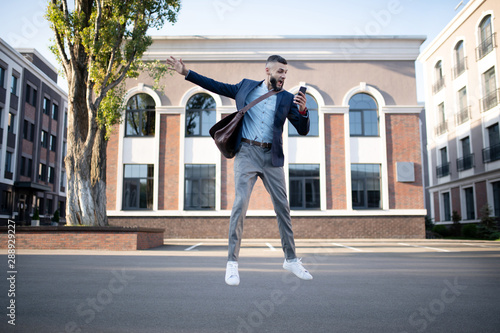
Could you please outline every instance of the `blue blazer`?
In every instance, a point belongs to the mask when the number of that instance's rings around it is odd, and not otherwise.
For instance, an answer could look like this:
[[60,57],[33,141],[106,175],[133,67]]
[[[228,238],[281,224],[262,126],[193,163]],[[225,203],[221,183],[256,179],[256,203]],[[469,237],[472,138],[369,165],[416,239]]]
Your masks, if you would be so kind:
[[[282,91],[277,95],[276,109],[273,127],[273,137],[271,150],[272,152],[272,165],[276,167],[282,167],[284,164],[283,141],[282,137],[283,133],[283,127],[287,117],[300,135],[307,135],[310,125],[308,113],[304,116],[299,113],[298,106],[293,101],[294,95],[286,91]],[[230,84],[219,82],[190,70],[186,76],[185,79],[206,89],[217,94],[230,98],[235,99],[237,110],[243,109],[248,94],[263,81],[257,81],[245,79],[236,84]],[[241,128],[236,145],[237,151],[241,148]]]

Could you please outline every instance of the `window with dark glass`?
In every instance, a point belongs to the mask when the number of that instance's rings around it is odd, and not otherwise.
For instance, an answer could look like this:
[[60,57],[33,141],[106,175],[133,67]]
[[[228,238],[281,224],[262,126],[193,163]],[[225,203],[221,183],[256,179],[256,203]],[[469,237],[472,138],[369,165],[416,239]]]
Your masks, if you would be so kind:
[[464,45],[463,41],[459,41],[456,45],[454,50],[454,54],[455,66],[453,70],[454,76],[455,78],[459,76],[463,73],[464,73],[466,68],[464,50]]
[[380,164],[351,164],[352,203],[353,209],[360,209],[381,208],[380,168]]
[[451,212],[450,193],[448,192],[444,192],[446,193],[442,193],[443,214],[443,221],[450,221],[451,219]]
[[20,173],[23,177],[24,176],[30,177],[31,175],[32,163],[32,159],[26,158],[27,157],[22,157],[21,160]]
[[210,95],[204,93],[200,93],[192,96],[188,101],[186,107],[186,137],[195,136],[209,136],[209,129],[216,123],[216,104],[214,100]]
[[154,166],[149,164],[128,164],[124,166],[123,197],[123,210],[149,210],[153,209],[154,172]]
[[51,115],[52,119],[57,120],[58,118],[58,105],[56,104],[52,104],[52,111]]
[[48,199],[46,202],[47,206],[45,212],[46,210],[47,214],[52,214],[53,212],[53,199]]
[[481,99],[481,103],[482,111],[486,111],[496,106],[499,102],[499,98],[496,83],[495,66],[483,73],[483,98]]
[[43,106],[43,113],[49,115],[50,109],[50,99],[46,97],[44,97]]
[[43,148],[47,148],[48,146],[48,132],[43,130],[41,132],[41,139],[40,143]]
[[49,166],[48,171],[48,179],[49,183],[54,184],[55,180],[55,168]]
[[28,83],[26,86],[26,102],[33,106],[36,106],[37,100],[37,90],[30,85]]
[[49,144],[50,150],[55,152],[56,150],[57,141],[57,137],[53,135],[50,135],[50,140]]
[[[306,136],[319,136],[319,122],[318,105],[314,97],[308,94],[307,96],[306,106],[309,112],[310,128],[309,132]],[[298,132],[290,122],[288,125],[288,132],[289,136],[299,136]]]
[[438,123],[435,129],[436,135],[438,136],[443,134],[447,132],[448,128],[447,123],[445,109],[444,103],[440,103],[437,108],[437,121]]
[[0,65],[0,88],[4,88],[5,80],[5,76],[6,70],[2,67]]
[[127,104],[125,125],[126,136],[155,136],[155,126],[156,106],[152,97],[147,94],[138,94],[130,98]]
[[500,181],[496,181],[498,182],[493,182],[491,183],[492,187],[493,197],[493,204],[494,216],[499,217],[500,215]]
[[9,112],[8,128],[8,132],[10,133],[14,133],[15,127],[15,116],[14,114]]
[[458,103],[459,109],[457,115],[457,124],[459,125],[469,120],[470,116],[469,109],[467,101],[467,91],[466,87],[464,87],[458,91]]
[[460,141],[462,153],[462,157],[458,159],[457,160],[457,167],[458,171],[462,171],[470,169],[475,166],[474,165],[474,156],[471,152],[470,137],[466,137],[460,140]]
[[438,61],[435,66],[434,69],[434,76],[433,93],[436,93],[440,91],[444,86],[444,79],[445,79],[443,74],[442,61]]
[[22,176],[26,176],[26,162],[27,158],[25,157],[21,157],[20,171],[20,175]]
[[25,120],[23,122],[23,139],[28,140],[29,138],[29,127],[30,129],[29,123],[30,125],[29,121]]
[[320,168],[319,164],[290,164],[289,169],[290,207],[293,209],[320,209]]
[[12,192],[8,191],[3,191],[2,193],[2,197],[0,209],[3,213],[10,212],[12,211]]
[[360,93],[355,95],[350,99],[349,104],[350,136],[379,136],[378,111],[377,113],[378,107],[374,99],[369,95],[364,93]]
[[500,141],[499,124],[495,123],[487,128],[487,135],[489,143],[489,146],[483,149],[483,162],[486,163],[498,160],[500,159]]
[[479,26],[480,43],[477,49],[477,59],[481,59],[492,51],[495,46],[496,48],[494,37],[495,37],[492,30],[491,21],[491,15],[486,15],[488,16],[484,17]]
[[12,156],[13,156],[12,152],[7,151],[6,153],[5,166],[5,172],[12,173]]
[[45,164],[41,163],[39,165],[39,180],[42,181],[46,182],[47,180],[47,166]]
[[18,93],[18,77],[17,77],[14,75],[12,75],[11,80],[11,94],[16,95],[17,97]]
[[470,187],[464,189],[465,204],[466,212],[466,220],[474,220],[475,218],[475,211],[474,198],[473,189],[474,188]]
[[436,174],[438,178],[446,176],[450,174],[450,168],[448,160],[447,147],[444,147],[439,150],[440,159],[441,163],[436,169]]
[[60,188],[61,192],[65,192],[66,184],[66,173],[65,171],[61,171],[60,178]]
[[216,170],[215,165],[205,164],[185,164],[185,189],[184,208],[187,210],[215,210],[216,180]]

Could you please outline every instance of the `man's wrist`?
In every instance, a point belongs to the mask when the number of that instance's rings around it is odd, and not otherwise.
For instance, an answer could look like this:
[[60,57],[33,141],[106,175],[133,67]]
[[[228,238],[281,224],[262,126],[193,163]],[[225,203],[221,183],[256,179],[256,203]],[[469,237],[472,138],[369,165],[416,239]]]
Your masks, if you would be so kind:
[[302,115],[306,115],[308,110],[308,109],[306,106],[303,111],[298,110],[300,111],[298,112]]

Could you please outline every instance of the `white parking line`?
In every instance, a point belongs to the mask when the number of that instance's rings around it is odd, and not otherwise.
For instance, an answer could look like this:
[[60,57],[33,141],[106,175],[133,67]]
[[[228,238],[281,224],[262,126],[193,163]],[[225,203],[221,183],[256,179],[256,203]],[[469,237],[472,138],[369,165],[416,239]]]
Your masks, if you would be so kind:
[[346,248],[356,251],[363,252],[365,251],[357,248],[356,248],[340,244],[336,243],[330,243],[333,245]]
[[419,248],[423,248],[437,251],[442,252],[452,252],[449,250],[441,249],[432,247],[428,247],[424,246],[415,245],[404,243],[397,243],[400,245],[414,247]]
[[190,251],[195,248],[203,244],[204,243],[199,243],[197,244],[192,246],[185,249],[185,251]]
[[486,248],[491,248],[491,246],[489,246],[478,244],[465,243],[461,243],[461,244],[471,246]]
[[273,247],[270,243],[266,243],[266,244],[270,249],[272,251],[276,251],[275,247]]

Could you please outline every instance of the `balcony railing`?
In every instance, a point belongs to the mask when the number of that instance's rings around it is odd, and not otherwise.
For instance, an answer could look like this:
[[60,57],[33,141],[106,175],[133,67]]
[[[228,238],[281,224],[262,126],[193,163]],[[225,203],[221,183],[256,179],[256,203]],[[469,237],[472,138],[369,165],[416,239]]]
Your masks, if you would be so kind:
[[497,47],[496,40],[496,33],[493,33],[493,34],[486,38],[484,40],[476,49],[476,53],[477,61],[481,59],[489,53],[496,47]]
[[496,144],[496,145],[491,146],[482,150],[483,158],[483,162],[486,163],[492,162],[498,160],[500,160],[500,144]]
[[457,63],[454,67],[452,71],[453,73],[453,78],[456,78],[463,74],[467,68],[467,57],[463,57],[465,58],[460,62]]
[[447,122],[445,121],[436,126],[435,129],[436,136],[439,136],[447,132],[448,129]]
[[500,100],[500,89],[497,89],[493,91],[484,96],[480,101],[481,109],[482,112],[489,110],[498,105]]
[[457,160],[457,169],[458,171],[462,171],[470,169],[474,167],[474,154],[471,154],[458,159]]
[[449,175],[450,173],[450,164],[448,163],[444,164],[441,164],[443,165],[436,167],[436,174],[438,178],[444,177]]
[[470,119],[470,106],[466,106],[468,107],[465,107],[456,114],[456,124],[459,125],[463,124],[464,123]]
[[433,86],[432,85],[433,93],[435,94],[441,90],[445,85],[445,78],[444,76],[442,77],[437,79]]

